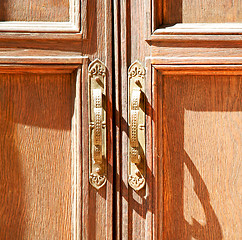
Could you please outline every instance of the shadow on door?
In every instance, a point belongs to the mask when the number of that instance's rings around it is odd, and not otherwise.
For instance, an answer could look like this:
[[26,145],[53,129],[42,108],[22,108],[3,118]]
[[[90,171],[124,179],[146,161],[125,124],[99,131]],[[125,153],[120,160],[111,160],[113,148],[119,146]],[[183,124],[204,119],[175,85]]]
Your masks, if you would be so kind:
[[237,76],[194,76],[175,75],[171,76],[163,76],[163,166],[164,170],[163,223],[163,239],[199,239],[204,240],[217,239],[241,239],[239,223],[241,202],[239,191],[241,180],[241,168],[240,170],[242,136],[241,91],[241,78]]

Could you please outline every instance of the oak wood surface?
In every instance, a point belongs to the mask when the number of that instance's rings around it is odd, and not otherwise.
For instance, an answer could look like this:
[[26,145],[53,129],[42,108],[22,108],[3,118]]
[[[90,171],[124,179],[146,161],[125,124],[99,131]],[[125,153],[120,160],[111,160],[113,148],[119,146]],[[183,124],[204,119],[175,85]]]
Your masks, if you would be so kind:
[[17,1],[11,0],[1,0],[0,21],[23,21],[27,22],[30,21],[59,22],[69,22],[69,0],[61,0],[57,1],[53,0],[21,0]]
[[[173,235],[194,236],[200,232],[201,237],[220,237],[220,233],[226,237],[224,230],[234,235],[234,226],[220,219],[225,219],[216,208],[216,200],[223,204],[226,200],[221,197],[217,197],[211,189],[211,181],[206,177],[213,175],[208,165],[195,158],[194,162],[211,194],[211,204],[217,216],[212,221],[215,225],[215,230],[211,231],[211,225],[206,225],[205,230],[191,228],[179,231],[173,231],[174,221],[168,227],[169,217],[163,220],[164,213],[163,209],[167,208],[171,213],[175,212],[179,204],[169,205],[169,201],[162,197],[168,188],[163,183],[163,168],[169,169],[169,165],[163,164],[162,159],[163,147],[161,138],[163,113],[161,106],[162,101],[163,85],[162,74],[170,74],[168,70],[157,70],[159,65],[171,64],[175,65],[191,65],[184,73],[188,74],[189,80],[194,72],[192,65],[206,65],[212,69],[211,74],[215,74],[216,70],[213,66],[217,64],[221,65],[228,64],[227,68],[220,68],[224,79],[234,79],[231,90],[235,91],[234,95],[229,95],[232,101],[238,94],[234,89],[238,81],[239,70],[232,65],[241,65],[241,26],[237,24],[223,25],[218,17],[212,22],[220,22],[215,26],[203,25],[197,29],[195,25],[188,28],[177,26],[169,28],[157,29],[161,24],[167,9],[162,9],[162,1],[120,0],[113,2],[109,0],[82,1],[82,8],[75,15],[81,14],[81,29],[70,30],[69,26],[59,28],[60,33],[52,33],[55,26],[51,24],[37,33],[29,24],[29,32],[24,28],[19,32],[15,32],[6,25],[8,29],[0,33],[0,62],[4,65],[0,68],[6,74],[10,74],[11,69],[17,74],[32,73],[35,77],[39,74],[59,70],[62,75],[77,74],[75,90],[75,100],[70,108],[74,105],[71,136],[71,156],[77,160],[72,167],[75,177],[74,185],[78,188],[72,193],[75,197],[76,211],[72,212],[75,222],[71,231],[77,239],[171,239]],[[108,72],[107,83],[107,144],[108,178],[107,184],[104,189],[97,191],[90,186],[88,180],[88,107],[87,62],[86,57],[91,61],[98,58],[106,64]],[[147,184],[143,190],[136,192],[129,188],[127,181],[128,131],[128,95],[128,86],[127,69],[134,60],[139,60],[147,69],[146,86],[146,138]],[[211,114],[211,119],[191,114],[186,115],[187,119],[192,119],[187,126],[186,134],[192,135],[191,139],[196,136],[209,124],[213,125],[216,119],[221,125],[226,123],[223,111],[217,118]],[[190,201],[194,201],[194,192],[189,187],[193,180],[187,169],[185,175],[186,196],[184,201],[188,206]],[[195,212],[199,218],[203,220],[199,207],[186,207],[184,218],[191,224],[191,213]],[[204,98],[208,105],[214,105],[219,97],[215,89],[211,97]],[[206,11],[200,13],[199,17],[191,14],[187,21],[194,23],[206,15]],[[179,18],[183,12],[178,7],[179,1],[175,1],[175,13],[170,17]],[[112,104],[114,94],[116,99],[115,118],[112,118]],[[116,136],[115,162],[113,164],[113,136]],[[177,192],[181,186],[173,190],[172,198],[181,197]],[[218,134],[213,138],[208,138],[212,144],[222,137]],[[218,167],[214,161],[215,169],[222,173],[226,172],[224,167]],[[194,117],[200,121],[207,121],[205,125],[197,126]],[[220,89],[224,98],[228,87],[225,83],[224,88]],[[207,69],[199,71],[204,73],[204,79],[209,79]],[[233,121],[239,116],[231,114],[229,120]],[[115,93],[112,73],[115,69]],[[228,138],[228,146],[234,146],[233,142]],[[200,151],[199,145],[195,145],[195,153]],[[194,135],[190,133],[195,126],[197,130]],[[234,161],[229,162],[229,167],[236,163],[236,157]],[[177,66],[176,75],[180,74],[181,69]],[[226,134],[233,132],[231,128],[227,128]],[[26,225],[22,225],[21,231],[27,230]],[[218,109],[224,104],[222,100],[218,104]],[[115,134],[112,130],[114,122],[116,127]],[[113,169],[115,169],[115,180],[113,183]],[[225,20],[233,16],[229,12]],[[178,132],[182,130],[182,125],[178,125]],[[204,131],[205,136],[209,135],[209,131]],[[61,15],[62,19],[67,19],[66,15]],[[69,235],[69,227],[64,234]],[[220,192],[225,190],[221,184]],[[47,87],[43,94],[48,94]],[[55,12],[53,19],[59,15]],[[209,172],[204,176],[205,169]],[[115,19],[112,25],[112,15]],[[187,148],[192,147],[187,142]],[[220,5],[215,12],[219,12]],[[198,84],[192,88],[199,88]],[[219,224],[215,224],[217,217]],[[218,74],[213,80],[218,79]],[[205,151],[210,151],[208,146]],[[46,214],[39,216],[44,218]],[[228,106],[233,105],[230,101]],[[41,64],[47,66],[42,68]],[[113,196],[113,187],[115,191]]]
[[[221,235],[228,238],[228,233],[233,235],[237,240],[241,237],[234,220],[230,222],[223,213],[219,212],[219,204],[224,206],[228,192],[228,184],[219,179],[222,184],[219,190],[222,196],[216,195],[213,184],[210,180],[214,173],[210,167],[208,161],[193,159],[210,192],[211,206],[216,210],[216,217],[212,217],[210,210],[208,223],[203,222],[201,227],[194,228],[184,224],[183,203],[190,203],[186,210],[186,219],[191,222],[192,211],[201,214],[201,205],[198,200],[199,207],[192,205],[191,201],[195,201],[191,195],[192,177],[186,175],[186,188],[190,191],[183,202],[183,182],[179,181],[179,171],[184,171],[176,165],[171,166],[168,159],[170,155],[176,155],[176,151],[171,144],[169,149],[163,150],[164,142],[162,136],[179,135],[180,142],[184,141],[183,125],[175,120],[180,113],[177,108],[183,106],[181,100],[176,98],[176,89],[172,89],[166,100],[174,103],[165,109],[162,103],[164,85],[163,76],[167,79],[176,78],[177,82],[181,75],[186,89],[181,85],[181,91],[190,91],[191,99],[193,91],[199,91],[199,82],[188,81],[197,78],[203,79],[202,86],[210,88],[207,93],[200,90],[199,98],[195,103],[206,101],[205,107],[215,106],[223,113],[216,118],[211,112],[211,118],[206,124],[199,126],[193,121],[193,125],[188,128],[190,136],[196,139],[203,130],[205,135],[203,142],[207,137],[208,141],[204,152],[211,152],[208,158],[215,158],[220,150],[211,144],[223,142],[220,133],[215,134],[213,138],[209,138],[208,123],[217,129],[215,122],[218,117],[220,125],[230,121],[229,127],[224,130],[224,134],[228,137],[228,147],[224,146],[224,152],[228,153],[231,146],[242,146],[235,142],[231,136],[231,122],[240,122],[241,116],[232,110],[231,117],[225,118],[226,111],[219,109],[224,107],[235,108],[240,112],[241,104],[241,98],[239,93],[241,89],[241,55],[241,28],[239,8],[235,7],[233,11],[239,11],[234,14],[228,11],[228,15],[214,17],[218,12],[226,11],[227,6],[217,4],[217,10],[214,6],[214,16],[200,9],[191,9],[191,5],[187,4],[186,9],[182,8],[182,1],[164,1],[154,0],[150,1],[132,0],[127,1],[114,1],[114,33],[115,61],[116,97],[116,157],[117,161],[116,186],[116,200],[117,204],[116,213],[116,226],[117,239],[163,239],[167,240],[180,239],[220,239]],[[127,119],[128,115],[128,78],[127,69],[136,60],[140,61],[146,69],[146,138],[147,184],[143,190],[136,192],[129,188],[127,181],[128,144],[129,140]],[[230,170],[218,165],[218,161],[214,161],[212,166],[217,176],[229,175]],[[173,113],[168,119],[171,123],[165,134],[163,128],[164,115],[169,111]],[[234,157],[229,163],[230,169],[239,165],[239,158]],[[201,152],[202,147],[197,142],[196,151]],[[207,23],[198,23],[203,17],[207,19]],[[166,84],[173,88],[172,81],[167,80]],[[222,74],[221,86],[217,83]],[[190,12],[187,16],[182,15],[184,11]],[[186,18],[187,24],[183,23],[182,16]],[[238,189],[238,184],[232,185],[232,187]],[[199,1],[193,1],[198,7]],[[192,131],[194,125],[198,130]],[[236,194],[236,201],[240,198]],[[240,203],[236,202],[237,209]],[[171,182],[164,181],[169,178]],[[164,24],[174,25],[169,27]],[[236,107],[232,105],[236,101]],[[183,161],[179,157],[177,161]],[[238,2],[234,1],[236,7]],[[212,107],[210,111],[215,111]],[[230,218],[230,213],[226,216]]]
[[[61,109],[55,120],[71,122],[71,129],[63,130],[40,127],[40,133],[44,132],[50,146],[40,149],[40,162],[38,162],[38,152],[37,144],[38,134],[33,139],[32,145],[24,142],[28,140],[28,134],[23,135],[23,140],[26,150],[26,154],[31,153],[34,149],[36,156],[35,168],[38,169],[38,163],[49,169],[50,173],[43,173],[44,177],[51,179],[60,172],[59,176],[47,184],[48,188],[42,195],[35,195],[31,198],[27,196],[20,201],[23,206],[42,201],[40,196],[44,195],[44,200],[54,195],[55,191],[49,192],[49,188],[55,189],[61,185],[64,189],[66,185],[62,182],[74,175],[74,177],[64,191],[67,196],[61,200],[69,202],[68,208],[62,207],[57,201],[53,201],[51,205],[44,205],[40,212],[39,219],[49,219],[49,212],[54,211],[50,216],[50,223],[47,227],[47,221],[43,225],[41,221],[36,222],[37,227],[22,221],[14,218],[16,229],[14,239],[22,238],[41,239],[51,239],[55,238],[60,239],[112,239],[114,235],[113,230],[113,164],[112,97],[112,16],[111,11],[112,5],[110,0],[99,1],[95,0],[86,1],[82,0],[80,9],[75,14],[74,18],[81,18],[79,33],[66,33],[65,29],[58,29],[59,33],[46,33],[46,29],[36,34],[29,24],[29,29],[22,28],[21,32],[16,31],[0,33],[1,59],[1,69],[4,75],[10,74],[15,76],[29,74],[35,78],[42,74],[50,74],[49,80],[58,91],[58,82],[55,75],[64,76],[69,75],[73,82],[71,96],[75,98],[68,103],[63,98],[58,96],[56,100],[56,106],[51,110],[56,113],[63,104],[67,104],[66,109],[71,112],[71,117],[65,112],[65,108]],[[98,191],[89,185],[88,176],[88,127],[89,129],[87,103],[88,99],[87,76],[88,64],[97,57],[107,66],[107,141],[108,181],[104,188]],[[70,161],[67,166],[57,161],[64,153],[68,155]],[[54,125],[50,120],[41,118],[41,112],[35,112],[37,121]],[[23,190],[31,195],[33,191],[32,185],[26,183]],[[47,138],[56,131],[61,131],[59,140]],[[44,164],[47,159],[57,164],[55,172],[52,172],[52,165]],[[66,20],[69,15],[63,14],[59,15],[53,7],[47,14],[51,14],[53,9],[54,13]],[[42,91],[44,101],[46,95],[50,94],[47,83]],[[42,226],[38,237],[33,235],[33,229]],[[14,216],[26,213],[17,209],[10,212]],[[68,136],[69,141],[67,145],[62,145],[61,139]],[[7,201],[1,194],[1,201],[6,207]],[[26,81],[26,87],[31,86],[31,78]],[[28,107],[25,112],[21,111],[19,115],[27,116]],[[51,96],[45,100],[52,104]],[[33,176],[28,173],[26,182]],[[47,29],[54,29],[52,22]],[[36,98],[29,104],[35,105]],[[6,234],[10,234],[10,229],[6,229]],[[31,167],[26,166],[27,170],[32,171]],[[6,168],[5,175],[10,174]],[[30,208],[27,217],[31,216]],[[36,181],[35,186],[41,187]],[[68,88],[63,87],[63,91],[68,90]],[[48,151],[53,153],[47,156]],[[12,201],[17,205],[16,199]],[[22,95],[19,91],[15,94]],[[21,147],[16,143],[16,148]],[[5,153],[6,157],[11,153]],[[15,179],[19,186],[21,184]],[[27,166],[30,160],[26,161]],[[61,119],[63,114],[65,119]],[[2,22],[2,26],[6,23]],[[60,144],[62,148],[58,148]]]
[[163,200],[164,204],[163,229],[163,239],[171,239],[240,239],[241,235],[240,224],[241,208],[240,190],[241,180],[241,171],[240,167],[242,143],[241,134],[241,76],[225,76],[219,75],[211,76],[189,76],[185,75],[171,75],[162,77],[163,87],[162,107],[163,121],[162,129],[163,137],[160,142],[163,146],[164,185]]
[[0,235],[2,239],[53,239],[54,236],[59,239],[71,239],[72,185],[72,173],[71,164],[72,160],[71,151],[71,120],[73,112],[73,97],[72,95],[74,86],[71,80],[70,74],[48,74],[43,75],[33,74],[1,74],[0,88],[1,114],[1,138],[0,142],[1,150],[1,164],[0,207],[1,222],[0,227]]
[[185,23],[224,23],[228,22],[232,23],[241,23],[242,19],[241,11],[242,9],[242,5],[240,0],[230,1],[223,0],[218,1],[206,0],[205,1],[197,0],[193,1],[189,0],[183,0],[182,3],[182,22]]
[[242,19],[241,14],[241,10],[242,6],[240,0],[232,1],[220,1],[204,0],[206,1],[198,0],[173,0],[167,1],[169,0],[163,0],[163,25],[170,25],[178,23],[219,23],[234,22],[240,23]]

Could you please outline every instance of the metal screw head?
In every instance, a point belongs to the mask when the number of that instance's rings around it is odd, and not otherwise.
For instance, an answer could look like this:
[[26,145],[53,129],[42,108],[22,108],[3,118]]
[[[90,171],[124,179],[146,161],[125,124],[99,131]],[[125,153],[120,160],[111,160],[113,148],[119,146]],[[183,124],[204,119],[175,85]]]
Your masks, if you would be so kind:
[[101,168],[99,167],[96,168],[96,173],[100,174],[101,172]]

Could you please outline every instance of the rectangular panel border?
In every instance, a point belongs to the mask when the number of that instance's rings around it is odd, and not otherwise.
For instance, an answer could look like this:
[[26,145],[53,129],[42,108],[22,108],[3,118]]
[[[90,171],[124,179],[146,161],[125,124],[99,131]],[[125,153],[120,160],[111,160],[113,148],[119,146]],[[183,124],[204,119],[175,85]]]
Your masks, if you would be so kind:
[[[210,64],[210,59],[208,58],[204,59],[204,63],[199,64],[191,59],[189,62],[184,61],[183,63],[179,62],[179,58],[176,58],[177,62],[172,62],[168,63],[161,58],[153,58],[151,57],[146,59],[145,63],[147,71],[147,79],[151,79],[147,84],[146,88],[148,93],[147,94],[151,96],[148,99],[151,105],[152,113],[147,119],[148,125],[152,126],[152,137],[146,139],[147,146],[152,146],[152,151],[153,153],[149,158],[151,162],[153,176],[151,193],[153,200],[152,207],[154,211],[152,215],[152,222],[153,240],[158,239],[162,239],[163,231],[163,209],[164,205],[163,192],[163,171],[164,167],[163,164],[162,135],[162,131],[159,130],[163,125],[162,119],[163,111],[162,107],[163,103],[163,89],[162,85],[163,83],[162,79],[164,75],[231,75],[242,76],[242,64],[235,65],[229,64]],[[161,109],[157,107],[161,105]]]
[[[36,58],[37,61],[30,64],[4,64],[0,62],[0,73],[14,74],[23,73],[46,74],[62,74],[67,73],[71,74],[72,83],[75,83],[75,92],[73,92],[74,99],[74,112],[71,123],[71,147],[72,151],[71,164],[71,180],[72,184],[71,201],[71,215],[72,239],[81,239],[81,230],[82,208],[81,204],[83,195],[82,188],[83,183],[81,179],[82,179],[81,140],[82,129],[81,112],[81,82],[85,81],[82,79],[86,76],[85,72],[87,72],[88,64],[88,57],[83,57],[79,59],[79,64],[71,64],[67,65],[64,63],[66,59],[62,59],[63,63],[50,65],[51,64],[45,64],[45,62],[37,57]],[[40,64],[38,63],[43,62]]]
[[56,32],[79,32],[80,30],[80,0],[69,0],[69,11],[70,17],[69,22],[44,22],[40,21],[40,22],[36,21],[32,22],[18,21],[4,21],[0,22],[0,31],[3,32]]
[[[176,40],[174,41],[181,40],[179,41],[187,40],[189,35],[189,40],[195,40],[226,41],[227,35],[235,41],[242,40],[242,23],[222,23],[212,24],[208,23],[208,24],[204,23],[204,24],[199,23],[187,24],[178,23],[171,27],[162,27],[162,17],[163,19],[162,13],[157,13],[160,11],[162,12],[162,4],[163,0],[151,0],[146,3],[146,9],[148,10],[148,14],[146,14],[149,18],[147,25],[148,26],[147,33],[147,40],[156,41],[167,41]],[[213,39],[209,39],[210,35],[214,35]]]
[[0,22],[0,39],[12,39],[10,38],[19,39],[72,39],[70,40],[87,39],[87,0],[69,0],[70,4],[69,12],[70,14],[70,22],[30,22],[12,21]]

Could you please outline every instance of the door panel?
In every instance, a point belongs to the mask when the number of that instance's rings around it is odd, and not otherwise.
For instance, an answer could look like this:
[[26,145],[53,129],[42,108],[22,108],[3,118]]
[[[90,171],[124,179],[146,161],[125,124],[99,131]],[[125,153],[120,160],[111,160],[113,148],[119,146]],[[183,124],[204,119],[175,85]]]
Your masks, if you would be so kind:
[[[241,172],[240,168],[242,143],[241,134],[241,66],[242,62],[241,53],[241,35],[242,29],[240,17],[238,13],[240,7],[238,1],[231,5],[216,4],[216,1],[204,1],[200,8],[201,1],[194,1],[152,0],[148,1],[132,0],[125,3],[117,1],[114,14],[116,25],[120,26],[115,32],[115,58],[120,67],[115,71],[116,83],[116,132],[117,140],[116,149],[117,157],[116,194],[117,204],[117,227],[118,239],[160,239],[167,240],[180,239],[231,239],[240,239],[242,235],[240,228],[241,202],[240,198]],[[128,186],[127,178],[129,135],[129,107],[127,103],[130,80],[127,70],[137,59],[146,70],[145,82],[146,128],[146,186],[139,191],[134,191]]]
[[72,190],[73,172],[72,167],[73,163],[71,146],[72,144],[72,121],[74,101],[75,83],[69,74],[1,74],[0,88],[1,96],[1,148],[1,160],[0,165],[1,173],[0,202],[1,222],[0,235],[2,239],[32,239],[39,238],[52,239],[54,235],[58,239],[71,239],[72,226],[73,222],[72,215],[73,210]]
[[[0,97],[2,102],[0,120],[2,124],[1,131],[1,144],[0,163],[1,167],[0,202],[0,238],[17,239],[113,239],[113,131],[112,104],[112,6],[110,0],[67,0],[55,1],[32,1],[22,0],[21,4],[6,0],[1,2],[0,21],[0,84],[1,88]],[[105,186],[98,190],[89,184],[89,147],[88,80],[88,67],[95,59],[99,59],[106,66],[106,121],[107,181]]]
[[59,1],[47,0],[36,1],[22,0],[17,2],[12,0],[4,0],[2,4],[0,18],[1,21],[33,21],[56,22],[65,22],[69,21],[69,0],[63,0]]
[[163,93],[163,125],[162,130],[164,139],[160,141],[163,146],[164,182],[164,213],[163,217],[164,231],[164,239],[231,239],[239,239],[241,235],[239,223],[241,201],[240,197],[241,171],[240,167],[242,143],[241,134],[242,121],[241,108],[241,76],[227,76],[215,75],[209,76],[166,75],[162,77]]
[[241,23],[242,19],[241,14],[240,15],[242,6],[240,1],[238,0],[229,3],[225,0],[221,1],[208,0],[204,1],[200,0],[177,0],[179,1],[173,0],[165,0],[162,7],[163,11],[163,25],[172,25],[178,23],[224,23],[228,22],[232,23]]

